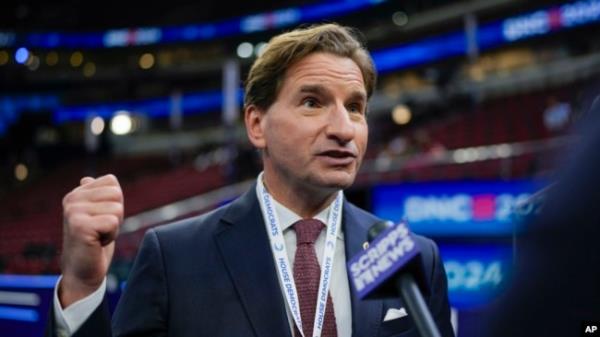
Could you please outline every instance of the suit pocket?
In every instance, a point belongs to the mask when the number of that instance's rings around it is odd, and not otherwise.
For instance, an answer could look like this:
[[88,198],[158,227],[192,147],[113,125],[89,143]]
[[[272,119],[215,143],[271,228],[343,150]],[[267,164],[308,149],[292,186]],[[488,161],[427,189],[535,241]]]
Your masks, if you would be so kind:
[[418,336],[411,319],[405,316],[405,317],[395,319],[384,322],[382,322],[381,328],[378,335],[380,337],[399,337]]
[[[412,336],[419,337],[411,318],[408,316],[404,316],[382,322],[381,325],[378,336],[381,337],[407,337]],[[384,301],[382,318],[384,320],[389,311],[405,310],[405,305],[401,299],[389,299]]]

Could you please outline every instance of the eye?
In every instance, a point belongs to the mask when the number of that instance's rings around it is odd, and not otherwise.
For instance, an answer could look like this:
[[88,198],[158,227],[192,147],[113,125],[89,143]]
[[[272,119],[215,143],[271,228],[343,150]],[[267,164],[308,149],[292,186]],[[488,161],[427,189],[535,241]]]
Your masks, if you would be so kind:
[[308,97],[304,99],[303,98],[302,104],[304,107],[309,108],[315,108],[319,106],[319,104],[318,100],[312,97]]
[[364,110],[362,104],[356,103],[350,103],[347,108],[350,113],[353,113],[364,114]]

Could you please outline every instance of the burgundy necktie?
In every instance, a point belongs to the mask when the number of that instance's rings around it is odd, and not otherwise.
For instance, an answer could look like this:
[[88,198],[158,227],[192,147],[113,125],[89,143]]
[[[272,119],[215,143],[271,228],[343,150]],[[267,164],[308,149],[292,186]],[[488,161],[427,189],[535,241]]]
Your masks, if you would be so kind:
[[[294,280],[298,292],[302,324],[305,337],[312,337],[320,276],[320,268],[315,251],[315,242],[324,226],[321,221],[314,219],[304,219],[296,222],[293,226],[297,236],[297,246],[294,263]],[[322,337],[337,337],[337,331],[333,306],[330,294],[328,294],[322,333]],[[301,336],[297,327],[295,325],[295,337]]]

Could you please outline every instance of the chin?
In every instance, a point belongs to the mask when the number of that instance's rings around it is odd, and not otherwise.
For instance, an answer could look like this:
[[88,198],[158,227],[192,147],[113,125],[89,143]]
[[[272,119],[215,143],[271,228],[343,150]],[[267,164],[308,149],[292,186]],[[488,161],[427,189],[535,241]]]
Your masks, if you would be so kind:
[[336,172],[332,172],[321,176],[321,185],[333,189],[344,189],[350,187],[354,182],[356,174],[348,172],[342,171],[338,171]]

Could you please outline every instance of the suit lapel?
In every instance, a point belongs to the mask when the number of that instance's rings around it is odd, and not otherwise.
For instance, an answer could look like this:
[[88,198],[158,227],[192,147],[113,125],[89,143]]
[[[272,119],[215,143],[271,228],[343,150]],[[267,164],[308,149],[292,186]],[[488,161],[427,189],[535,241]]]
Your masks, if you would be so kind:
[[271,250],[259,205],[254,187],[245,194],[233,202],[224,215],[222,220],[225,224],[220,231],[215,234],[215,238],[228,271],[253,328],[256,336],[291,336],[290,328],[274,263]]
[[[352,308],[352,335],[358,337],[376,337],[382,321],[383,303],[379,300],[369,300],[363,301],[357,298],[352,284],[349,277]],[[346,260],[349,260],[363,249],[363,245],[367,238],[367,234],[368,228],[377,220],[371,216],[366,216],[367,213],[360,211],[354,206],[348,202],[344,203],[344,216],[343,220],[345,245]]]

